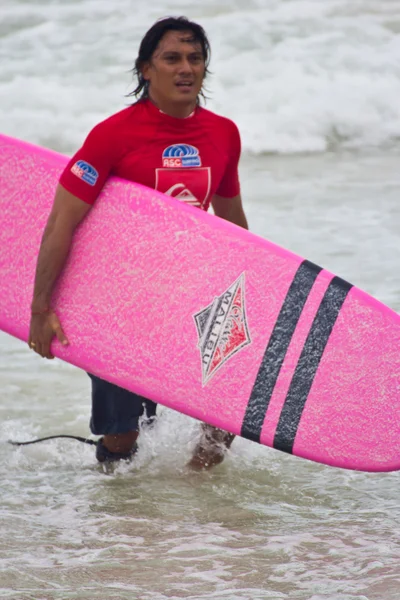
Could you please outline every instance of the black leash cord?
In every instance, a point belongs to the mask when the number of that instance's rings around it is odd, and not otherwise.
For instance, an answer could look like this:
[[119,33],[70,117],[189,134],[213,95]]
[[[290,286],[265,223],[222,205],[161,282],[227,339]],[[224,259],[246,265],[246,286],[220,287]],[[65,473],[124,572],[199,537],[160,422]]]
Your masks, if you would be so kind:
[[76,440],[85,443],[92,445],[96,445],[98,441],[96,441],[78,436],[68,435],[54,435],[52,436],[45,437],[25,442],[20,442],[9,440],[7,442],[15,446],[21,446],[33,444],[53,439],[60,438],[67,438]]

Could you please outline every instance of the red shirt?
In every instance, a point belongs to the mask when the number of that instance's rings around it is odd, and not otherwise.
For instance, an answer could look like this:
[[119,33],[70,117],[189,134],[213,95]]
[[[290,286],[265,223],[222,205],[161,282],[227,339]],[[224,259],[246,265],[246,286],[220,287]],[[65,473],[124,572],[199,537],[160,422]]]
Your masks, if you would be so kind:
[[68,191],[89,204],[93,204],[108,177],[113,175],[142,184],[206,210],[214,193],[230,199],[240,193],[238,166],[240,154],[240,136],[236,126],[232,121],[198,106],[191,117],[184,119],[174,118],[162,112],[148,100],[143,100],[113,115],[93,128],[80,150],[71,158],[59,181]]

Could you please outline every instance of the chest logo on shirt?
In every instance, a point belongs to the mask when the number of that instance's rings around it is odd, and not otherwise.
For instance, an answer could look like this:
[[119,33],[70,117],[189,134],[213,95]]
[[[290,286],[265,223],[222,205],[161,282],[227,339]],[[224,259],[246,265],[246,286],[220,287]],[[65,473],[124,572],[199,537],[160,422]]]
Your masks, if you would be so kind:
[[199,339],[198,346],[201,355],[202,375],[202,382],[204,387],[219,369],[235,354],[251,342],[247,321],[245,305],[245,273],[242,273],[236,281],[220,296],[215,297],[212,303],[194,316]]
[[98,178],[98,173],[96,169],[91,165],[85,161],[79,160],[71,167],[71,172],[84,181],[93,187],[95,185]]
[[167,195],[198,208],[202,208],[207,209],[207,201],[210,193],[211,185],[211,171],[209,167],[199,167],[201,168],[183,169],[160,168],[156,169],[156,182],[155,189]]
[[201,160],[199,150],[194,146],[187,144],[174,144],[163,150],[162,157],[162,161],[163,167],[169,168],[196,167],[201,167]]

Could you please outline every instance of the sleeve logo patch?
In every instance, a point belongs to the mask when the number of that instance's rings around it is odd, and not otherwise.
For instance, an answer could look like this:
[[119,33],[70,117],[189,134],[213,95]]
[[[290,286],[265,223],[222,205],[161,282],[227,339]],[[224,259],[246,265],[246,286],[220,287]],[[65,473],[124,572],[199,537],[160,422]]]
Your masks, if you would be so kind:
[[79,160],[72,166],[71,171],[72,173],[93,187],[96,183],[98,178],[98,173],[96,169],[91,165],[83,160]]

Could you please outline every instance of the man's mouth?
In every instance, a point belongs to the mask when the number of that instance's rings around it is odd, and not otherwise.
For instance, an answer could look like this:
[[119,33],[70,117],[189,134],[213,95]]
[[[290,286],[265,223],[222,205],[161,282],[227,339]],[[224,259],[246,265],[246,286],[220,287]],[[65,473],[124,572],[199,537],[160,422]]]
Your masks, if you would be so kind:
[[185,81],[179,81],[175,84],[177,87],[184,88],[191,88],[193,86],[193,82]]

